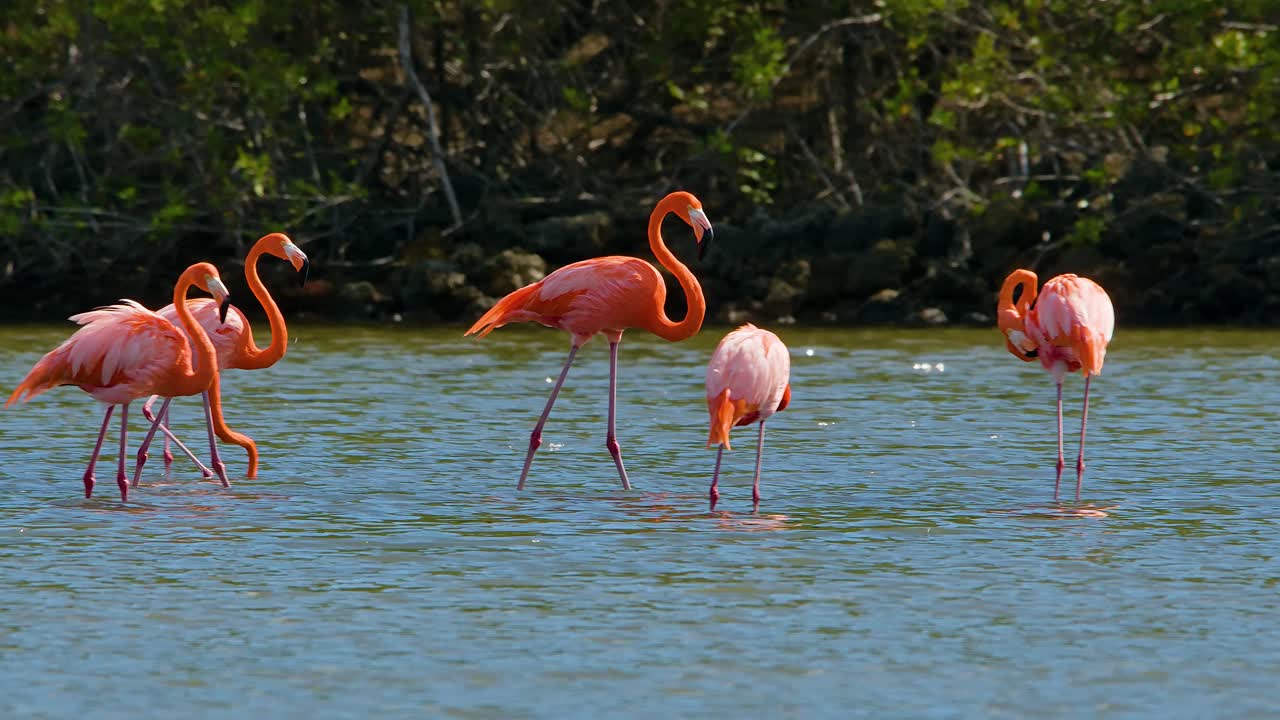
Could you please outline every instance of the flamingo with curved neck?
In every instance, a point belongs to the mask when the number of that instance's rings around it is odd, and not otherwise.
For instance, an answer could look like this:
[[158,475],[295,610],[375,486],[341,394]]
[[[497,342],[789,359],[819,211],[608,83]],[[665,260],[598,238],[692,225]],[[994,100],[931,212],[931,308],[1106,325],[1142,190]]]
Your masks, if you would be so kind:
[[648,226],[649,246],[659,262],[675,276],[686,296],[688,311],[678,323],[667,317],[664,309],[667,292],[665,281],[653,265],[635,257],[609,256],[585,260],[561,268],[539,281],[516,290],[494,304],[465,334],[479,333],[480,338],[497,328],[512,322],[535,322],[571,333],[570,352],[532,434],[517,489],[523,488],[546,421],[579,348],[600,332],[610,341],[610,376],[607,445],[625,490],[631,487],[616,437],[616,398],[618,349],[623,331],[637,326],[673,343],[691,337],[700,330],[707,309],[703,292],[692,272],[668,249],[661,235],[661,223],[671,213],[692,227],[702,257],[714,233],[698,199],[688,192],[678,191],[665,196],[652,211]]
[[1057,501],[1065,462],[1063,447],[1063,382],[1066,374],[1080,371],[1084,376],[1084,383],[1079,452],[1076,464],[1076,501],[1080,499],[1085,464],[1084,455],[1091,378],[1101,373],[1108,345],[1113,336],[1115,323],[1114,308],[1105,290],[1093,280],[1071,274],[1063,274],[1050,279],[1037,292],[1037,274],[1025,269],[1016,269],[1003,282],[997,305],[998,325],[1010,353],[1024,361],[1038,360],[1054,379],[1057,392],[1057,432],[1058,450],[1054,496]]
[[[214,265],[199,262],[187,268],[178,279],[173,296],[180,326],[131,300],[70,317],[82,326],[67,340],[37,362],[7,400],[6,407],[18,400],[24,401],[58,385],[73,384],[108,405],[91,460],[83,478],[86,496],[90,498],[95,484],[94,470],[115,405],[122,405],[118,481],[122,500],[127,500],[129,485],[125,467],[128,406],[133,400],[155,394],[166,397],[166,405],[172,397],[200,393],[218,378],[215,349],[206,332],[186,308],[186,294],[193,285],[215,296],[211,303],[224,318],[229,306],[229,294]],[[148,440],[156,431],[153,424]]]
[[[251,248],[245,259],[245,276],[249,288],[266,313],[271,335],[270,345],[261,349],[256,346],[249,320],[239,308],[234,308],[229,321],[224,325],[216,325],[216,310],[200,300],[191,301],[195,316],[213,339],[220,369],[260,369],[270,367],[283,358],[287,351],[288,333],[284,318],[272,296],[260,278],[257,265],[263,255],[271,255],[287,261],[300,273],[304,284],[310,265],[307,257],[284,233],[274,232],[263,236]],[[196,463],[207,477],[216,472],[225,485],[229,484],[224,464],[219,456],[215,438],[244,448],[248,456],[247,478],[257,477],[259,453],[256,444],[250,437],[230,430],[223,416],[219,381],[213,385],[203,394],[204,412],[210,442],[212,473],[167,428],[169,421],[168,412],[164,413],[162,429],[165,433],[164,461],[167,473],[174,458],[168,446],[171,440]],[[153,396],[142,408],[148,420],[155,419],[149,410],[157,398]],[[159,310],[165,317],[177,317],[174,305]]]

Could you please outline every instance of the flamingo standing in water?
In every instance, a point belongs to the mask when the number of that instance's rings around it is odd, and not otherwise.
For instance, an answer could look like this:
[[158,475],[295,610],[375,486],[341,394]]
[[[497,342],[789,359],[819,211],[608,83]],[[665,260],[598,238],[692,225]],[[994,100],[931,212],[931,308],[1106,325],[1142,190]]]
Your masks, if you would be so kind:
[[789,382],[790,359],[788,349],[775,334],[748,323],[723,337],[713,354],[706,373],[706,397],[710,420],[710,432],[707,446],[719,445],[710,493],[710,509],[714,509],[719,498],[718,479],[723,451],[730,448],[729,428],[759,422],[759,429],[753,489],[753,510],[757,509],[761,498],[759,491],[765,421],[773,414],[789,406],[791,394]]
[[1080,499],[1084,468],[1084,451],[1091,377],[1101,374],[1107,347],[1112,338],[1115,324],[1113,306],[1106,292],[1094,281],[1071,274],[1059,275],[1046,282],[1037,297],[1037,275],[1029,270],[1019,269],[1010,274],[1003,283],[998,302],[998,327],[1005,336],[1008,350],[1018,358],[1028,362],[1036,358],[1053,377],[1057,388],[1057,420],[1058,456],[1054,498],[1058,500],[1061,477],[1065,466],[1063,451],[1062,388],[1065,374],[1080,370],[1085,377],[1077,473],[1076,501]]
[[[213,265],[199,262],[187,268],[178,279],[173,296],[182,328],[132,300],[72,316],[71,320],[83,325],[69,338],[37,362],[7,400],[6,408],[19,400],[24,402],[54,387],[67,384],[76,385],[107,406],[93,453],[83,479],[86,498],[90,497],[95,484],[94,471],[115,405],[121,405],[120,457],[117,480],[122,500],[127,500],[129,486],[125,465],[128,408],[131,401],[154,394],[169,397],[198,394],[217,381],[216,357],[212,343],[186,307],[186,293],[192,285],[212,294],[224,318],[229,306],[229,293]],[[187,337],[194,340],[195,362]],[[154,423],[148,438],[157,430]]]
[[666,283],[652,264],[634,257],[608,256],[577,262],[561,268],[537,282],[516,290],[497,302],[465,334],[479,333],[480,338],[508,323],[532,321],[571,333],[571,349],[532,434],[518,486],[522,491],[534,454],[541,443],[542,430],[579,348],[600,332],[610,341],[610,374],[607,446],[617,468],[624,489],[631,489],[615,433],[615,414],[618,348],[624,329],[639,327],[674,343],[691,337],[700,330],[706,308],[702,289],[690,270],[671,253],[661,237],[661,221],[671,212],[692,227],[701,259],[714,233],[699,200],[688,192],[676,191],[663,198],[653,210],[647,227],[652,254],[675,276],[686,296],[688,311],[680,322],[672,322],[665,314]]
[[[257,273],[257,264],[262,255],[268,254],[287,261],[302,275],[301,281],[305,284],[309,266],[308,257],[283,233],[274,232],[259,238],[245,258],[245,275],[248,286],[265,310],[271,334],[271,342],[267,348],[260,349],[256,346],[248,319],[240,309],[233,306],[224,323],[220,321],[218,309],[210,300],[201,298],[188,301],[189,308],[214,345],[220,371],[230,368],[243,369],[258,369],[271,367],[286,354],[288,334],[284,317]],[[253,439],[228,429],[222,418],[220,378],[203,393],[205,418],[211,437],[217,429],[217,436],[224,441],[244,447],[248,455],[247,479],[256,477],[258,465],[258,451]],[[164,455],[166,475],[174,459],[167,445],[170,439],[197,464],[207,477],[210,473],[185,446],[168,432],[169,414],[167,401],[161,414],[166,435]],[[211,465],[227,486],[226,471],[215,445],[211,444]],[[159,311],[160,316],[173,321],[177,318],[176,305],[169,305]],[[159,396],[153,396],[143,405],[143,413],[149,421],[155,419],[149,410]],[[139,468],[146,461],[148,448],[144,446],[138,450]]]

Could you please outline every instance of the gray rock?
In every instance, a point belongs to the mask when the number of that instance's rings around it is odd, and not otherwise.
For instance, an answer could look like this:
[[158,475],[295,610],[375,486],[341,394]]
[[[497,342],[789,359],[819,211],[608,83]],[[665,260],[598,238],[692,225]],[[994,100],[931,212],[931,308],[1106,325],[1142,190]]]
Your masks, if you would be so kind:
[[930,307],[920,310],[917,316],[919,320],[930,325],[943,325],[947,323],[948,319],[945,313],[940,308]]
[[540,255],[517,249],[507,249],[486,260],[478,274],[478,284],[487,294],[499,297],[503,296],[519,288],[544,278],[546,274],[546,263]]

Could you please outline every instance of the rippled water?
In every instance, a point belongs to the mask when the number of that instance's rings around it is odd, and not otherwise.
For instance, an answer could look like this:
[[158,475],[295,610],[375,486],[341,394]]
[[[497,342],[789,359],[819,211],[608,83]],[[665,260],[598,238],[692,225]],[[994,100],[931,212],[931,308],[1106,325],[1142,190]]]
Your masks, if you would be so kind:
[[[1083,512],[1073,502],[1053,503],[1053,388],[1046,374],[1007,355],[994,331],[863,332],[775,328],[792,349],[793,405],[767,426],[762,511],[749,512],[754,430],[736,429],[717,513],[707,511],[706,490],[715,453],[705,448],[704,366],[723,327],[676,346],[634,332],[622,345],[619,435],[635,490],[622,492],[604,445],[608,346],[599,339],[584,349],[549,423],[525,493],[514,491],[528,435],[568,347],[563,334],[539,328],[505,328],[480,342],[457,331],[301,328],[283,362],[270,370],[227,374],[228,420],[261,444],[262,476],[224,491],[181,462],[168,483],[155,461],[129,504],[120,504],[113,482],[114,449],[105,453],[94,500],[84,500],[79,482],[100,417],[96,404],[70,387],[0,415],[0,717],[326,717],[566,718],[571,717],[1275,717],[1278,711],[1280,501],[1280,335],[1217,331],[1119,331],[1091,404]],[[35,360],[69,332],[62,328],[0,328],[0,388],[6,395]],[[190,399],[175,403],[175,430],[200,446],[199,405]],[[1067,387],[1067,437],[1078,432],[1080,380]],[[242,453],[229,448],[233,478],[245,467]],[[135,405],[131,446],[144,429]]]

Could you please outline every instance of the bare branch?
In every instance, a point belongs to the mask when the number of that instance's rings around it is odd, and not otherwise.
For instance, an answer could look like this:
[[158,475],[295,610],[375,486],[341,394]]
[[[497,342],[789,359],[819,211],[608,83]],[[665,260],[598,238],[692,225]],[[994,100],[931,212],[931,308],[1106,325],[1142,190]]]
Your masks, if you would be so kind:
[[401,4],[399,16],[399,50],[406,79],[417,91],[425,107],[428,123],[428,137],[430,142],[433,163],[440,176],[453,221],[452,227],[459,227],[463,222],[461,212],[452,186],[444,160],[444,153],[439,138],[439,131],[431,98],[426,88],[419,79],[414,68],[411,49],[410,34],[410,16],[408,6]]

